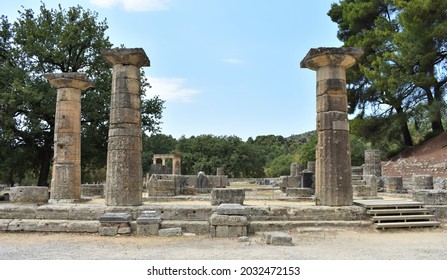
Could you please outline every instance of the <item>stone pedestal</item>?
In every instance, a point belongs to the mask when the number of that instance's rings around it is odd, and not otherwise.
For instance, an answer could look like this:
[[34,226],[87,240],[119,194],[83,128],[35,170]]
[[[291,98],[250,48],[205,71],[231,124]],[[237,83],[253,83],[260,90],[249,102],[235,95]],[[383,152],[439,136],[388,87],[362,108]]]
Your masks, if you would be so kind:
[[138,48],[136,49],[112,49],[103,51],[102,56],[113,65],[112,92],[110,110],[110,117],[108,145],[105,199],[106,205],[121,206],[142,205],[142,195],[143,181],[141,152],[142,150],[142,130],[141,126],[140,67],[149,66],[150,62],[143,49]]
[[132,219],[131,214],[127,213],[106,213],[99,218],[100,225],[99,230],[99,235],[104,236],[114,236],[118,234],[131,234],[131,227],[130,223]]
[[245,208],[238,204],[222,204],[217,208],[217,212],[212,214],[210,218],[210,233],[211,237],[216,238],[226,238],[246,236],[247,232],[248,219],[245,215]]
[[161,218],[161,214],[156,211],[143,211],[140,217],[138,217],[136,221],[137,225],[137,235],[147,236],[152,235],[158,235],[158,232],[160,228]]
[[311,49],[301,62],[301,67],[317,71],[317,122],[318,142],[316,152],[316,171],[315,175],[316,193],[316,205],[335,206],[345,206],[352,205],[353,201],[353,191],[351,181],[351,168],[350,149],[347,99],[346,88],[346,69],[354,65],[363,53],[362,49],[354,48],[320,48],[316,49]]
[[19,186],[17,187],[12,187],[10,190],[10,201],[13,203],[27,203],[44,204],[48,202],[49,196],[48,187],[42,186]]
[[81,115],[81,91],[94,86],[94,84],[84,75],[79,73],[58,73],[56,74],[45,74],[44,77],[50,82],[51,86],[57,89],[57,96],[55,117],[54,138],[54,152],[51,187],[50,202],[70,202],[80,199],[81,195],[81,123],[80,119]]

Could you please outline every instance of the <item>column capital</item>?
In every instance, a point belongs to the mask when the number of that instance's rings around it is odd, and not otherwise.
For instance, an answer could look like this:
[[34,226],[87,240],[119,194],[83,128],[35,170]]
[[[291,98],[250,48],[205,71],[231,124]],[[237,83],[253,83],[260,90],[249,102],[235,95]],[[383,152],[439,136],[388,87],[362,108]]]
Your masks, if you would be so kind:
[[51,86],[57,89],[62,88],[73,88],[83,90],[94,87],[94,82],[88,79],[86,75],[81,73],[75,72],[69,72],[67,73],[50,73],[42,75],[50,82]]
[[364,53],[361,48],[349,47],[342,47],[340,48],[312,48],[303,59],[300,64],[300,68],[307,68],[313,70],[317,70],[321,67],[328,66],[336,66],[346,68],[348,68],[354,65]]
[[106,49],[101,51],[101,56],[113,65],[119,64],[126,65],[133,65],[139,67],[150,66],[150,61],[145,52],[142,48],[116,48],[112,49]]

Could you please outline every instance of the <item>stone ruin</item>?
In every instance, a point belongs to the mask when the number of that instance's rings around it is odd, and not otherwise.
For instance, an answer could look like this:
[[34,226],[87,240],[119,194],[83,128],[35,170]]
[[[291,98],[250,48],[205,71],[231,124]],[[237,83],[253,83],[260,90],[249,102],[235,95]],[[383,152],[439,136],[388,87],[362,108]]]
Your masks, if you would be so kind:
[[[97,232],[101,235],[129,234],[135,230],[140,235],[164,235],[169,236],[182,234],[182,230],[209,234],[213,237],[237,237],[268,229],[272,222],[282,221],[287,217],[284,227],[295,226],[303,221],[342,221],[347,224],[365,219],[365,209],[356,206],[344,207],[352,205],[354,197],[358,199],[375,198],[380,190],[395,193],[405,190],[402,179],[382,176],[381,169],[380,152],[375,150],[365,152],[365,164],[361,167],[351,167],[347,108],[345,71],[355,63],[362,54],[362,50],[355,48],[320,48],[311,50],[301,62],[301,66],[317,72],[317,123],[318,141],[316,162],[309,162],[306,171],[297,164],[291,164],[290,176],[283,176],[281,188],[291,198],[311,197],[315,191],[316,204],[329,207],[306,206],[293,209],[286,207],[244,207],[245,190],[228,188],[228,178],[220,167],[214,175],[207,175],[202,172],[196,175],[181,175],[181,157],[177,155],[154,155],[154,165],[161,159],[161,166],[166,166],[166,160],[173,160],[171,174],[152,174],[143,185],[141,162],[141,131],[140,68],[151,64],[143,49],[116,49],[103,51],[102,55],[113,66],[113,72],[106,183],[104,188],[100,185],[88,185],[83,192],[80,183],[80,142],[78,138],[80,129],[80,91],[94,85],[83,74],[75,73],[49,74],[45,76],[58,93],[56,113],[55,142],[55,153],[50,198],[47,188],[21,190],[17,188],[11,195],[13,202],[30,202],[25,198],[34,196],[42,199],[38,204],[27,207],[25,211],[11,207],[0,213],[0,230],[11,230]],[[185,208],[142,205],[143,186],[145,186],[150,197],[169,197],[182,195],[211,194],[211,206]],[[414,175],[412,179],[414,199],[436,205],[447,204],[447,191],[433,188],[433,178],[428,175]],[[105,197],[105,205],[90,205],[70,204],[86,194]],[[291,243],[287,236],[268,234],[266,243],[271,244],[276,237]],[[52,204],[58,203],[63,205],[43,205],[48,199]],[[53,222],[52,218],[63,222]],[[187,220],[179,225],[181,219]]]
[[290,167],[290,176],[281,176],[280,179],[281,180],[280,187],[281,191],[286,194],[287,197],[300,198],[310,198],[314,193],[314,173],[308,169],[302,171],[302,167],[297,163],[292,163]]
[[156,174],[152,174],[147,184],[148,194],[150,197],[165,196],[192,195],[199,193],[211,193],[212,190],[216,188],[226,188],[228,185],[228,175],[207,175],[203,172],[200,172],[196,175],[178,175]]

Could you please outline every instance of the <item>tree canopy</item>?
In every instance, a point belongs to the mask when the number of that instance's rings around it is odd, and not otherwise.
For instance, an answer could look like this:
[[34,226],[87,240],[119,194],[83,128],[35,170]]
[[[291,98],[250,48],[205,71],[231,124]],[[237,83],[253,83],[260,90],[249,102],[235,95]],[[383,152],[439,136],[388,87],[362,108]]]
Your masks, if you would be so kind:
[[[82,92],[81,132],[82,142],[82,170],[105,167],[107,148],[107,138],[111,84],[111,68],[100,54],[101,50],[113,47],[105,33],[108,28],[106,20],[99,21],[97,13],[78,6],[63,9],[60,4],[57,9],[49,9],[42,3],[38,12],[24,8],[12,24],[5,15],[1,17],[0,36],[0,159],[0,177],[10,184],[21,183],[27,174],[37,178],[37,185],[47,185],[53,151],[54,121],[56,98],[56,92],[43,77],[43,73],[66,72],[82,72],[95,82],[95,88]],[[158,130],[164,102],[156,96],[142,101],[143,127],[147,132],[154,132]],[[148,84],[142,72],[142,95]]]
[[386,150],[413,145],[415,139],[421,139],[423,134],[438,134],[444,130],[443,119],[446,113],[445,95],[447,79],[447,2],[443,0],[372,0],[368,1],[358,0],[343,0],[338,3],[333,3],[328,14],[338,25],[338,38],[347,46],[363,47],[365,53],[359,64],[348,71],[348,92],[350,113],[356,113],[357,117],[352,126],[352,133],[369,140],[372,144]]

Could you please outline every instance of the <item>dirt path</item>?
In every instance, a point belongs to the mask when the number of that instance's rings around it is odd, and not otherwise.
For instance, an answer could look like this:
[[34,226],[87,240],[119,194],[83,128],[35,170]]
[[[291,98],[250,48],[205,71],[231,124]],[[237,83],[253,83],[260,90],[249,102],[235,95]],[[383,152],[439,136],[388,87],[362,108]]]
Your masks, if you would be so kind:
[[442,228],[434,229],[420,229],[385,231],[378,231],[374,229],[357,229],[311,228],[297,231],[289,232],[293,237],[294,246],[274,246],[262,244],[260,235],[251,236],[248,242],[241,242],[237,239],[211,239],[206,236],[158,237],[121,236],[113,237],[104,237],[93,234],[39,233],[20,233],[0,232],[0,260],[130,260],[134,259],[143,260],[173,260],[177,259],[216,260],[231,260],[240,259],[247,260],[264,259],[291,260],[442,260],[447,260],[447,230]]

